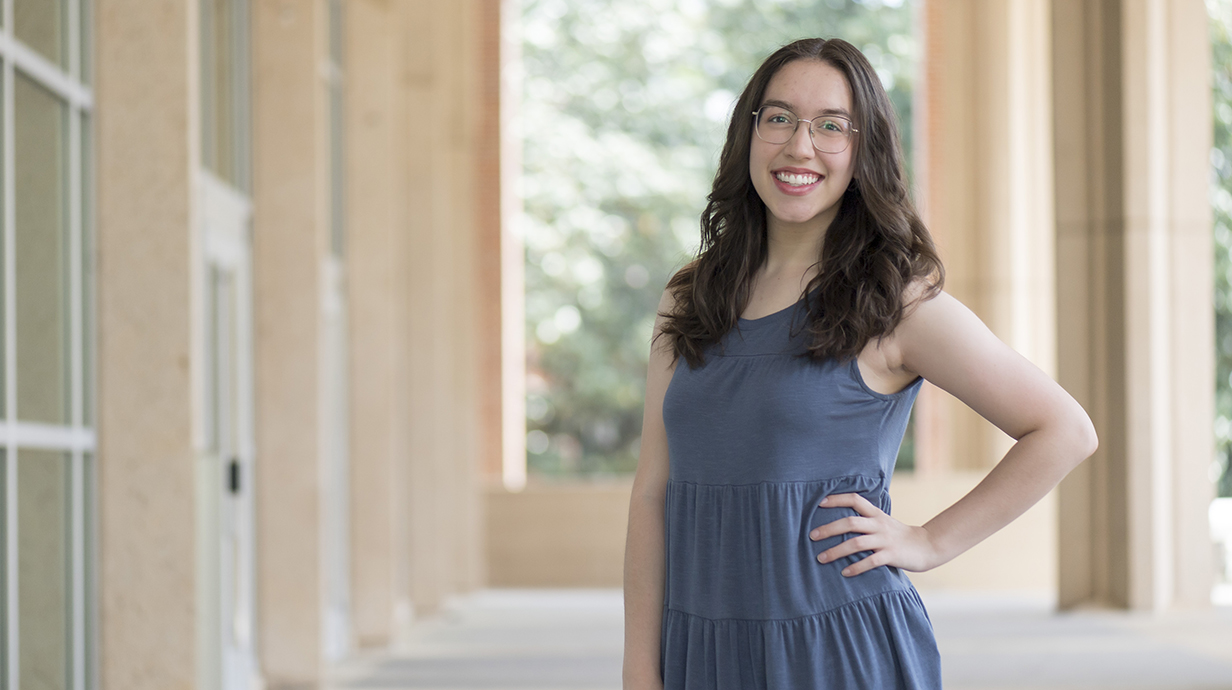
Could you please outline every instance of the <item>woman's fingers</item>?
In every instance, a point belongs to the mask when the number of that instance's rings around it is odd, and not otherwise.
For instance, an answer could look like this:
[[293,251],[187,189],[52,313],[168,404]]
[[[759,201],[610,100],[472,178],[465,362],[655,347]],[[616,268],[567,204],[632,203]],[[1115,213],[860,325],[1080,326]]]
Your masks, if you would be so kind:
[[876,530],[878,525],[874,519],[860,516],[851,516],[841,518],[817,527],[810,532],[810,538],[815,541],[846,533],[854,532],[867,534]]
[[872,569],[887,564],[889,558],[884,555],[885,551],[878,551],[852,565],[845,568],[840,572],[847,577],[855,576]]
[[818,555],[818,562],[826,563],[851,554],[876,548],[881,542],[876,535],[866,535],[847,540],[825,551]]
[[858,493],[845,493],[843,494],[835,494],[825,497],[819,504],[820,507],[849,507],[854,509],[861,515],[868,517],[874,517],[883,513],[880,509]]
[[856,511],[859,515],[840,518],[811,530],[809,534],[810,539],[817,541],[842,534],[857,533],[862,535],[845,540],[818,555],[818,562],[827,563],[863,551],[875,551],[872,555],[844,568],[841,573],[848,578],[888,563],[893,558],[887,551],[900,531],[895,529],[898,525],[886,514],[862,495],[854,493],[828,495],[818,506],[828,508],[847,507]]

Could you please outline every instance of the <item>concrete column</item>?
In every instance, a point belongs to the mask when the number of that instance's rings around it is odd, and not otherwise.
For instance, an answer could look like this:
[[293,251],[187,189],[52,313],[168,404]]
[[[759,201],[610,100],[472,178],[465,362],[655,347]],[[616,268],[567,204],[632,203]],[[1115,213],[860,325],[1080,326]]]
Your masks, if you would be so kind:
[[190,273],[192,264],[193,173],[199,162],[197,3],[167,1],[154,12],[144,0],[99,0],[96,9],[97,204],[98,355],[99,627],[101,688],[134,690],[197,687],[197,584],[192,368],[202,366],[192,346]]
[[[973,310],[1003,340],[1050,374],[1055,370],[1053,287],[1052,179],[1049,4],[1043,0],[941,0],[924,5],[925,63],[921,162],[917,167],[924,172],[926,220],[939,245],[947,271],[946,290]],[[917,466],[923,474],[949,469],[988,470],[1007,452],[1013,440],[948,394],[926,384],[917,410]]]
[[398,249],[396,218],[403,199],[394,173],[399,168],[395,133],[405,128],[394,112],[395,92],[399,87],[397,15],[388,0],[351,0],[346,7],[347,50],[346,121],[347,163],[347,269],[350,279],[351,424],[353,600],[355,636],[360,647],[382,646],[394,640],[410,606],[401,566],[406,562],[407,505],[404,430],[411,419],[405,408],[403,388],[408,354],[397,339],[401,320],[399,292],[407,266]]
[[1206,512],[1214,490],[1206,473],[1212,458],[1213,372],[1212,252],[1207,194],[1210,140],[1209,51],[1205,9],[1199,0],[1095,0],[1054,3],[1054,35],[1057,180],[1059,380],[1090,410],[1101,438],[1100,450],[1063,483],[1060,498],[1060,600],[1062,607],[1090,603],[1137,609],[1208,606],[1211,586],[1210,548]]
[[478,339],[499,337],[494,327],[479,331],[475,222],[475,139],[479,119],[474,2],[438,3],[417,0],[396,3],[399,88],[395,95],[397,169],[394,174],[402,201],[396,213],[396,253],[402,263],[399,284],[399,350],[406,358],[404,387],[406,408],[405,520],[408,525],[405,587],[418,612],[430,611],[448,594],[478,586],[482,577],[482,505],[477,484],[479,454]]
[[326,87],[321,71],[327,52],[327,12],[319,0],[259,0],[253,4],[254,227],[253,242],[256,385],[257,596],[260,660],[270,688],[312,684],[319,680],[322,648],[321,495],[321,357],[323,262],[328,251],[328,170]]

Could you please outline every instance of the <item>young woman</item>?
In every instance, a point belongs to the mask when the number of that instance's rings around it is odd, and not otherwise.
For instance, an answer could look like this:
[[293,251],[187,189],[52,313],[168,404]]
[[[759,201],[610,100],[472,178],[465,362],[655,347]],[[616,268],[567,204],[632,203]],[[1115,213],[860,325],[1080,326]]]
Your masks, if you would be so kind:
[[[876,690],[941,688],[940,661],[927,612],[904,571],[926,571],[949,561],[1023,514],[1097,447],[1096,433],[1083,409],[1049,377],[994,336],[975,315],[941,289],[944,273],[932,241],[909,201],[894,113],[874,70],[858,50],[842,40],[806,39],[775,51],[755,73],[738,101],[705,212],[699,256],[671,279],[660,302],[648,373],[641,450],[630,509],[625,569],[625,689],[825,689]],[[904,524],[889,516],[888,486],[911,407],[924,378],[954,395],[1018,441],[972,492],[921,527]]]

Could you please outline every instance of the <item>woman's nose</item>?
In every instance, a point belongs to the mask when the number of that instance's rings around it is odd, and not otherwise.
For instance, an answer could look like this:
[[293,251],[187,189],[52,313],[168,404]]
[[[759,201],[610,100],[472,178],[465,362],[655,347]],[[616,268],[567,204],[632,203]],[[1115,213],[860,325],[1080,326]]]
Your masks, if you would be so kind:
[[811,137],[811,127],[809,122],[800,121],[797,125],[796,129],[791,138],[787,144],[789,154],[796,158],[811,158],[815,152]]

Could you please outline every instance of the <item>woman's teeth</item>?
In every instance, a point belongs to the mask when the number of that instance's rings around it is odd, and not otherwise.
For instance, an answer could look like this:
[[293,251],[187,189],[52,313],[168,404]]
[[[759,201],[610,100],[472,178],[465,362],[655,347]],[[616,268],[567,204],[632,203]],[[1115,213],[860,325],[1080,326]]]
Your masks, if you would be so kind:
[[797,174],[780,172],[775,174],[777,179],[792,186],[803,186],[815,183],[820,179],[820,175],[814,174]]

